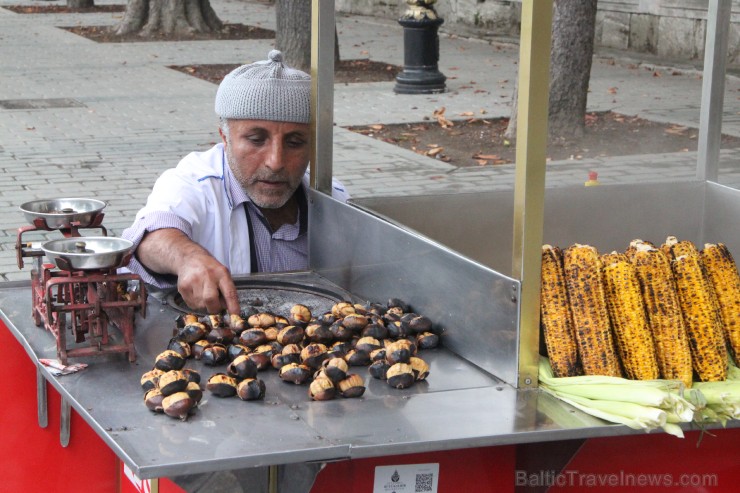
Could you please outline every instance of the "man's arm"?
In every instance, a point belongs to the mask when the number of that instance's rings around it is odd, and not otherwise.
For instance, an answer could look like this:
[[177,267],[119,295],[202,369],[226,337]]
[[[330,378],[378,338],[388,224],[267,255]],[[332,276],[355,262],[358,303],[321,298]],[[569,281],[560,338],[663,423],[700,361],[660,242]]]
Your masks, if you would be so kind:
[[192,240],[180,230],[172,228],[166,228],[147,233],[136,250],[136,255],[140,263],[152,271],[162,274],[175,274],[178,278],[177,287],[187,305],[194,309],[206,309],[209,314],[219,313],[225,308],[229,314],[240,314],[240,308],[236,288],[227,268],[212,256],[208,251]]

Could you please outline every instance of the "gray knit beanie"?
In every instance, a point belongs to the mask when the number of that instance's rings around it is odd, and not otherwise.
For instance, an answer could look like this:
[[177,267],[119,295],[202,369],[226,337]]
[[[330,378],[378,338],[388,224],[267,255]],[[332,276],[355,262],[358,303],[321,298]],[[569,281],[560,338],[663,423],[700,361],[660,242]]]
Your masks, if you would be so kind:
[[270,50],[267,60],[240,66],[228,74],[219,85],[215,102],[215,112],[223,119],[245,119],[279,121],[301,123],[310,123],[310,101],[311,85],[310,76],[304,72],[284,65],[282,53],[277,50]]

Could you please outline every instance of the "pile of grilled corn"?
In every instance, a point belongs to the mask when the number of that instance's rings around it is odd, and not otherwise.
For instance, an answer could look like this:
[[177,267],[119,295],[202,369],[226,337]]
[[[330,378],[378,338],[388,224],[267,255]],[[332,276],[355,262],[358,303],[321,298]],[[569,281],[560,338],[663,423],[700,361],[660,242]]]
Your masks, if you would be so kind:
[[639,380],[663,379],[680,381],[689,388],[693,381],[714,382],[726,380],[731,359],[740,357],[740,278],[732,255],[723,243],[706,244],[701,251],[689,241],[668,237],[660,247],[643,240],[633,240],[625,251],[600,254],[593,246],[575,244],[563,250],[546,244],[542,250],[541,323],[546,348],[554,376],[600,375]]
[[732,256],[724,244],[705,244],[701,251],[692,242],[670,236],[660,247],[642,240],[633,240],[625,251],[600,254],[593,246],[576,244],[563,250],[546,244],[542,250],[541,323],[547,355],[540,364],[540,387],[547,393],[597,417],[639,429],[661,428],[668,433],[683,437],[679,423],[693,422],[701,424],[740,418],[740,370],[736,365],[740,352],[740,277]]

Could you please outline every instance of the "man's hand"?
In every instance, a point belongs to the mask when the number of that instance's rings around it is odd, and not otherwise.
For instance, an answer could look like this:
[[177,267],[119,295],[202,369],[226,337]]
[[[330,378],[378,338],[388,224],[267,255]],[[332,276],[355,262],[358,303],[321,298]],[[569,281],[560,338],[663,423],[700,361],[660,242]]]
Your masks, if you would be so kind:
[[162,274],[173,274],[178,276],[178,290],[189,307],[195,310],[204,309],[210,314],[221,313],[224,309],[231,314],[240,314],[240,308],[236,288],[228,269],[214,258],[207,250],[191,240],[178,229],[160,229],[146,235],[136,250],[137,259],[149,269]]

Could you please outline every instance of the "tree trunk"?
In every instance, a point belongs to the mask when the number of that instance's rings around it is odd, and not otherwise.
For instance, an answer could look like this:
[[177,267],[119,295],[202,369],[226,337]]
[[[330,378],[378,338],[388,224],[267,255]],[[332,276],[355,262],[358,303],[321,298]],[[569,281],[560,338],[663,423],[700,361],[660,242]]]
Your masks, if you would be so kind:
[[90,8],[94,7],[94,0],[67,0],[66,6],[70,9],[77,9]]
[[[549,92],[549,113],[548,122],[550,138],[577,138],[583,135],[589,82],[593,56],[597,0],[570,1],[566,0],[554,0]],[[507,138],[515,139],[517,123],[516,119],[518,96],[518,83],[512,101],[512,113],[506,133]]]
[[128,0],[124,17],[116,29],[116,34],[120,35],[134,33],[139,33],[145,36],[158,33],[166,34],[185,35],[200,32],[204,33],[222,30],[223,24],[211,6],[209,0]]
[[[288,65],[306,72],[310,72],[311,64],[311,46],[312,2],[308,1],[282,0],[275,0],[276,22],[276,48],[283,52],[284,60]],[[335,27],[335,45],[334,58],[335,64],[339,62],[339,53],[338,36]]]

